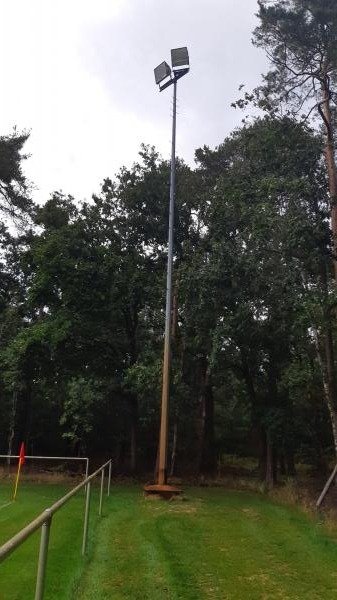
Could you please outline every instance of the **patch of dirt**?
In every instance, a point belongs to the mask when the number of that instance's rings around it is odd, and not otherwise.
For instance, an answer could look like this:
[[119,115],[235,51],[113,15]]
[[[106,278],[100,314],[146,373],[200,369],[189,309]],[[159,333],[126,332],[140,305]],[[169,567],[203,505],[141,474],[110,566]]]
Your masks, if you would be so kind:
[[186,514],[194,514],[198,511],[197,507],[189,507],[175,506],[171,508],[170,507],[169,512],[172,512]]
[[245,515],[251,518],[260,518],[260,514],[256,511],[253,509],[249,508],[246,508],[242,509],[242,511]]

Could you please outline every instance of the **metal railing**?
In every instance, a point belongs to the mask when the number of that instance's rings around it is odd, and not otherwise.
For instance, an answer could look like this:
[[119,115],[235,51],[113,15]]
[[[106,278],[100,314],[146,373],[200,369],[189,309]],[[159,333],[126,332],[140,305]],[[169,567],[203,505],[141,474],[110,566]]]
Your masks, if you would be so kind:
[[84,487],[86,487],[84,519],[82,545],[82,555],[86,553],[89,521],[89,515],[91,491],[91,481],[101,472],[101,479],[99,506],[98,515],[102,515],[105,470],[108,469],[108,481],[107,496],[110,496],[111,476],[111,459],[98,469],[77,486],[51,506],[43,511],[40,515],[14,536],[0,547],[0,563],[13,552],[28,538],[37,530],[41,527],[41,536],[36,583],[35,600],[43,600],[46,569],[50,531],[53,515],[78,492]]

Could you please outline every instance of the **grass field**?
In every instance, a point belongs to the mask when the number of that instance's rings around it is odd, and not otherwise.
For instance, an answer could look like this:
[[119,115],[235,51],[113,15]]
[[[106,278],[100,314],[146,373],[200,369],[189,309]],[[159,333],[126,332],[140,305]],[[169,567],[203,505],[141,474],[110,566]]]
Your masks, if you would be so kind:
[[[80,493],[72,499],[54,516],[50,539],[46,588],[46,598],[52,600],[60,600],[71,598],[75,582],[81,574],[84,564],[81,555],[81,551],[84,505],[84,493]],[[2,544],[73,487],[73,481],[68,485],[41,484],[22,482],[20,486],[16,502],[7,505],[10,500],[13,485],[0,480],[0,544]],[[0,600],[29,600],[34,598],[38,555],[40,538],[40,532],[36,532],[17,550],[0,565]],[[98,500],[98,493],[94,490],[91,514],[91,530],[95,529]]]
[[[46,600],[201,600],[205,599],[226,600],[323,599],[330,600],[337,598],[337,543],[325,534],[321,525],[312,521],[297,509],[276,504],[261,496],[242,492],[231,492],[218,488],[195,488],[186,490],[186,501],[165,502],[143,499],[140,486],[113,486],[111,498],[105,501],[104,517],[96,522],[87,560],[82,562],[80,552],[83,498],[79,497],[63,508],[54,524],[48,566]],[[34,597],[28,582],[31,572],[34,580],[38,539],[32,539],[1,566],[0,600],[28,600]],[[63,492],[59,486],[41,486],[37,501],[31,499],[36,495],[36,488],[25,492],[38,511]],[[0,535],[3,542],[3,525],[13,532],[22,518],[19,504],[0,511]],[[18,588],[19,573],[23,580]]]

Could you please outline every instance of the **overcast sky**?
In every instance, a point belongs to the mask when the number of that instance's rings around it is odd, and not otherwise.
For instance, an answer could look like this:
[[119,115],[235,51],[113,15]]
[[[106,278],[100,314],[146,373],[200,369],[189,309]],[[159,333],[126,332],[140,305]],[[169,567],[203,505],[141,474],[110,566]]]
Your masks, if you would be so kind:
[[165,59],[169,62],[171,48],[188,45],[192,70],[178,85],[178,128],[177,153],[192,165],[195,149],[206,144],[214,148],[242,120],[242,114],[229,107],[230,103],[239,97],[238,86],[244,82],[248,91],[259,83],[261,73],[267,69],[264,54],[251,45],[252,31],[256,25],[257,0],[0,0],[0,135],[9,134],[14,126],[32,131],[26,150],[32,155],[26,163],[26,172],[37,188],[34,194],[36,200],[42,202],[56,189],[81,199],[89,198],[93,192],[97,192],[104,177],[111,176],[124,164],[129,165],[135,160],[141,143],[154,144],[165,158],[169,158],[171,131],[171,89],[159,94],[154,83],[153,68]]

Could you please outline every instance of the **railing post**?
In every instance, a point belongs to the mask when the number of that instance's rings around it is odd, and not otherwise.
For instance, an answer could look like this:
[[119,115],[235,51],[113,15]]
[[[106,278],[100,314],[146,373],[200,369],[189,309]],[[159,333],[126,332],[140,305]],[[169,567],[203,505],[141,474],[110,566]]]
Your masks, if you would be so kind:
[[102,506],[103,498],[104,480],[104,469],[102,469],[101,476],[101,483],[100,494],[99,511],[99,516],[103,515],[102,514]]
[[110,491],[111,479],[111,470],[112,468],[111,459],[109,463],[108,474],[108,490],[107,494],[109,498],[110,495]]
[[[85,479],[87,479],[89,475],[89,458],[86,458],[86,464],[85,475]],[[84,488],[84,493],[86,493],[87,489],[87,484]]]
[[[52,518],[49,515],[46,520],[42,525],[41,530],[40,549],[38,563],[38,567],[36,585],[35,600],[43,600],[44,592],[45,579],[47,559],[48,553],[49,537]],[[45,513],[50,513],[49,509],[46,509]]]
[[91,482],[89,481],[86,485],[86,498],[85,507],[84,526],[83,531],[82,552],[82,556],[84,556],[86,552],[88,534],[89,516],[90,502]]

